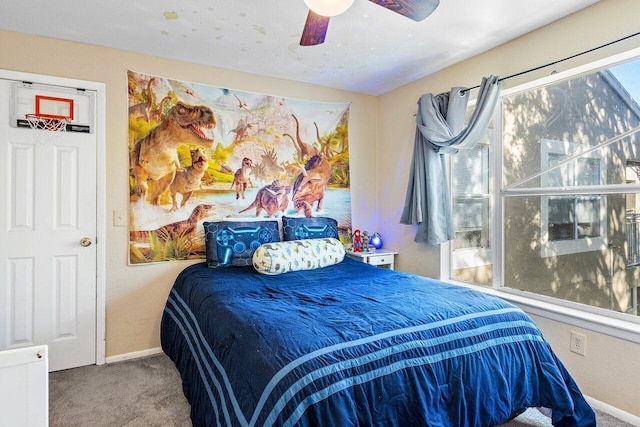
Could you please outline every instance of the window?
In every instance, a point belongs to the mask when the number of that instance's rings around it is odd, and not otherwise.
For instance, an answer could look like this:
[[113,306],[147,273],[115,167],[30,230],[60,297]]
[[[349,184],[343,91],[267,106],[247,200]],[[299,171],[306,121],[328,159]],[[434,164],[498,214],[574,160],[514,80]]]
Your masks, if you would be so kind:
[[[457,280],[490,286],[492,281],[491,242],[490,226],[491,220],[490,214],[492,209],[490,189],[490,174],[491,142],[493,134],[493,123],[490,123],[484,136],[474,148],[461,150],[457,154],[453,155],[451,160],[452,188],[452,213],[456,238],[453,243],[452,264],[453,277]],[[467,110],[467,118],[473,111],[473,106]]]
[[532,297],[572,305],[582,310],[638,316],[638,289],[640,282],[640,139],[640,62],[637,51],[628,55],[624,63],[601,65],[588,70],[584,67],[573,75],[568,72],[557,74],[523,87],[504,91],[486,140],[472,150],[454,155],[451,160],[452,198],[456,239],[451,246],[451,275],[453,279],[527,294]]
[[[627,255],[628,259],[627,266],[632,267],[640,266],[640,197],[636,194],[631,194],[626,201],[626,215],[625,219],[627,232],[626,241],[627,239]],[[626,171],[626,182],[629,184],[640,184],[640,161],[633,159],[627,160]]]
[[[583,196],[572,194],[568,195],[548,196],[542,197],[541,206],[541,257],[547,257],[602,249],[604,244],[603,236],[606,236],[606,199],[597,195]],[[606,167],[601,157],[593,153],[579,156],[580,145],[569,142],[541,139],[541,171],[548,171],[542,175],[541,183],[542,187],[562,188],[582,186],[594,186],[603,184],[606,179]]]

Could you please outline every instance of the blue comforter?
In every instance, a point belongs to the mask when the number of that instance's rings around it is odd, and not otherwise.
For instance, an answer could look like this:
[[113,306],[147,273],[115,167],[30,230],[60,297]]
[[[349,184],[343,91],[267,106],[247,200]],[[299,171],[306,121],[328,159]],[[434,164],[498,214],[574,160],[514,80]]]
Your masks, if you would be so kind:
[[184,392],[191,405],[191,417],[195,426],[494,426],[504,422],[531,406],[552,408],[554,426],[595,426],[595,416],[574,382],[530,318],[515,306],[480,292],[413,275],[381,269],[346,258],[342,263],[321,269],[270,276],[257,274],[252,267],[208,269],[204,263],[190,266],[179,275],[169,295],[162,321],[161,336],[163,350],[175,363],[182,376]]

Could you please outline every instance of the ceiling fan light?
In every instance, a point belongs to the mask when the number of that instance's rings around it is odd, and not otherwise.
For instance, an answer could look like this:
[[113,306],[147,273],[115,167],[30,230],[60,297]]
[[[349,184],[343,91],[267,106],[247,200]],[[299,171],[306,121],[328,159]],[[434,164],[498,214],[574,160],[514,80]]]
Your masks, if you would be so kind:
[[304,1],[308,8],[312,10],[316,14],[329,17],[338,15],[344,12],[353,4],[354,0],[304,0]]

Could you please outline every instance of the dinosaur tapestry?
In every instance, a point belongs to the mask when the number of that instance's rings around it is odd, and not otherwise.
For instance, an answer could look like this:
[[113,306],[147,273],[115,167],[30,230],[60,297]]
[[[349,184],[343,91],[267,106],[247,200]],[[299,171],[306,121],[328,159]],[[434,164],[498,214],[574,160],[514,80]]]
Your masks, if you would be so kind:
[[130,158],[129,263],[136,264],[204,258],[205,252],[203,221],[260,218],[279,218],[283,216],[328,216],[336,219],[342,236],[348,236],[351,223],[348,123],[350,103],[322,103],[247,92],[147,75],[128,70],[129,137],[128,142]]

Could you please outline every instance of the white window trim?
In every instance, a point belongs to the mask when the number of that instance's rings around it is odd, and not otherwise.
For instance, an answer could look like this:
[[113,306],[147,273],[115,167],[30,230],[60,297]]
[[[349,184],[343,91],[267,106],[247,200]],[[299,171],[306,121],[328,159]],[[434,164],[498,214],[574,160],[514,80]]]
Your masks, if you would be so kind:
[[[540,242],[541,246],[540,253],[543,258],[602,250],[606,248],[607,242],[607,208],[606,197],[600,197],[599,222],[600,226],[599,237],[576,239],[557,241],[550,241],[548,231],[549,222],[548,201],[550,196],[542,196],[541,197],[541,237]],[[541,170],[544,171],[550,167],[548,162],[549,154],[560,154],[568,156],[574,156],[581,148],[580,144],[564,141],[560,141],[545,139],[541,139]],[[600,184],[605,183],[607,174],[606,173],[607,167],[605,159],[598,155],[593,151],[579,157],[600,160]],[[546,182],[548,174],[541,175],[541,188],[547,187]],[[567,191],[567,195],[573,194]]]

